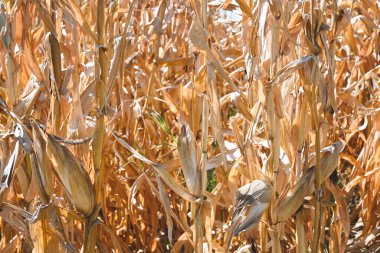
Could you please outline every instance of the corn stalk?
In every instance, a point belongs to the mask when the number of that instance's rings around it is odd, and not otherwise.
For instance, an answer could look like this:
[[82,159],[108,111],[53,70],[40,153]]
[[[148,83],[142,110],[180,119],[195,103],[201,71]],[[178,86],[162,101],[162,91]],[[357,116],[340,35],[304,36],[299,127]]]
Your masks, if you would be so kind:
[[321,184],[321,169],[320,165],[321,163],[320,150],[321,150],[320,143],[320,123],[319,114],[317,108],[318,91],[318,87],[315,81],[315,77],[317,69],[317,64],[314,60],[311,63],[312,81],[314,83],[306,83],[305,86],[306,94],[311,111],[312,117],[312,124],[315,131],[315,142],[316,162],[315,191],[315,206],[314,229],[312,249],[312,252],[316,252],[318,251],[320,235],[321,231],[321,215],[322,211],[321,202],[322,193]]
[[[96,100],[98,108],[98,112],[95,129],[95,135],[93,143],[93,163],[95,174],[95,186],[96,202],[104,212],[105,210],[104,196],[105,190],[105,173],[104,168],[102,165],[102,156],[105,128],[105,118],[106,84],[107,64],[105,40],[105,4],[104,0],[98,0],[97,5],[97,20],[96,24],[97,32],[97,62],[95,71],[96,77]],[[98,207],[91,217],[90,221],[86,224],[88,237],[86,238],[84,247],[86,252],[94,252],[95,248],[95,243],[97,235],[97,229],[94,223],[100,209]]]

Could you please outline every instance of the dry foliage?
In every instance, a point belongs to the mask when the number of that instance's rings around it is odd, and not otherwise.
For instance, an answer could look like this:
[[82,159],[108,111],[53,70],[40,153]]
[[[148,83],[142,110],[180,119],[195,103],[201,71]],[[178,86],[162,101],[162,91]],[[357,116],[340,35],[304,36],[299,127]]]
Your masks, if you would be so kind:
[[0,0],[0,113],[1,153],[0,220],[1,252],[335,252],[378,252],[380,245],[380,2],[373,0],[188,0],[96,0]]

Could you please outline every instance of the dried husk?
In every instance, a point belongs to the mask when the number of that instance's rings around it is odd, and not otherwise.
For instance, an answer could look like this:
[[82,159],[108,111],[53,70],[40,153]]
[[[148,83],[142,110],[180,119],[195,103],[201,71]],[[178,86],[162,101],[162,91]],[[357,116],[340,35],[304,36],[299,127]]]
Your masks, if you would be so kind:
[[273,192],[273,188],[271,184],[267,181],[263,180],[255,180],[251,183],[243,186],[237,190],[235,198],[236,202],[234,212],[232,218],[232,223],[235,223],[239,218],[239,216],[246,214],[244,219],[240,221],[237,227],[233,231],[233,235],[237,235],[241,232],[250,228],[258,223],[261,217],[265,210],[269,207],[269,203],[271,200]]
[[41,196],[44,196],[46,202],[48,202],[49,198],[53,191],[54,187],[53,168],[48,156],[46,152],[46,142],[43,138],[43,133],[41,129],[33,119],[31,122],[32,127],[33,141],[34,152],[32,155],[32,163],[35,163],[33,174],[36,181],[38,189]]
[[181,129],[181,133],[179,137],[177,142],[178,152],[180,159],[183,173],[185,178],[186,184],[190,192],[194,193],[196,183],[197,173],[197,149],[196,145],[195,138],[189,126],[185,122]]
[[[306,172],[290,191],[287,195],[280,199],[276,205],[276,214],[275,221],[285,221],[295,213],[302,205],[305,197],[311,194],[315,191],[315,181],[316,167],[314,166],[310,168]],[[320,151],[324,152],[321,160],[321,182],[325,181],[337,167],[339,159],[339,154],[342,150],[344,146],[343,146],[342,142],[337,142],[332,145]]]
[[54,169],[55,173],[65,190],[72,203],[76,208],[79,211],[88,217],[93,212],[95,205],[95,194],[93,185],[88,174],[78,160],[67,147],[58,142],[52,135],[48,134],[46,136],[46,150]]

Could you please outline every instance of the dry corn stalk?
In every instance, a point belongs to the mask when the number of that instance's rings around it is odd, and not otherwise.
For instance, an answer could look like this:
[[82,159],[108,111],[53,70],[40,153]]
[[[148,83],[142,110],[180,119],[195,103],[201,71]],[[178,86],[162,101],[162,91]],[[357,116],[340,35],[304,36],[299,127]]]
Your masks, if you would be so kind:
[[[274,187],[269,207],[262,215],[260,229],[234,237],[231,250],[242,252],[252,236],[261,243],[261,251],[278,253],[283,249],[300,253],[323,243],[323,249],[330,252],[345,252],[376,251],[380,241],[379,217],[372,214],[379,209],[380,123],[379,99],[380,64],[379,34],[380,14],[379,5],[373,0],[349,1],[274,0],[268,1],[209,1],[205,0],[155,1],[121,0],[117,1],[37,0],[28,1],[0,0],[0,139],[1,171],[4,182],[0,194],[3,201],[0,212],[0,251],[5,252],[57,251],[86,252],[136,252],[142,249],[151,252],[183,252],[204,251],[211,252],[222,252],[225,243],[224,226],[231,223],[233,196],[241,182],[250,182],[267,174]],[[89,218],[64,208],[72,202],[61,183],[57,184],[48,171],[54,170],[46,151],[46,134],[35,126],[29,127],[30,118],[46,126],[48,132],[63,138],[97,136],[92,145],[69,148],[79,162],[85,162],[95,186],[98,206]],[[337,176],[345,187],[341,190],[331,177],[331,185],[326,183],[321,149],[338,136],[349,146],[339,157],[344,160],[337,169]],[[274,211],[290,195],[296,191],[310,193],[315,187],[315,208],[301,208],[288,220],[274,225]],[[177,121],[186,122],[194,135],[193,145],[185,147],[185,155],[179,153],[177,136],[182,134]],[[123,148],[108,133],[117,132],[140,153],[155,162],[130,160],[131,153]],[[210,115],[201,112],[202,93],[208,96]],[[181,164],[192,159],[190,176],[182,173]],[[39,204],[51,203],[32,218],[34,223],[27,225]],[[314,146],[316,156],[309,159],[309,146]],[[330,197],[335,199],[336,206],[324,205]],[[235,222],[238,227],[243,221],[243,214]],[[317,169],[301,172],[315,164]],[[220,171],[224,166],[228,173],[227,177]],[[62,144],[69,143],[52,136]],[[287,183],[292,190],[283,189]],[[100,223],[99,215],[107,225]],[[61,247],[71,244],[73,248]]]
[[[309,168],[306,172],[296,184],[289,192],[287,195],[280,198],[276,205],[276,211],[275,222],[285,221],[297,211],[301,207],[305,197],[311,194],[315,191],[315,179],[316,167],[314,166]],[[325,181],[331,174],[338,165],[339,158],[339,154],[343,149],[344,146],[342,142],[338,141],[332,145],[325,148],[321,150],[322,157],[321,158],[321,182]]]

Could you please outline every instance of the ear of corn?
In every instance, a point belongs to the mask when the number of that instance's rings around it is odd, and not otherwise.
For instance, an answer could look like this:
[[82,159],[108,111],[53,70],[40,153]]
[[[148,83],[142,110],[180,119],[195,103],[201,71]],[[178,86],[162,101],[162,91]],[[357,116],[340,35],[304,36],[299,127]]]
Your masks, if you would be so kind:
[[[302,205],[305,197],[311,194],[315,191],[315,186],[314,184],[316,167],[314,166],[309,168],[306,172],[299,180],[292,189],[290,189],[288,194],[281,199],[277,204],[277,209],[278,211],[276,215],[275,221],[285,221],[297,211]],[[339,154],[343,149],[344,145],[340,142],[337,142],[332,145],[323,149],[322,150],[321,172],[322,178],[321,182],[325,181],[337,167],[339,159]]]
[[232,224],[237,220],[239,216],[243,215],[247,216],[243,220],[239,221],[239,225],[233,230],[233,235],[237,235],[241,232],[257,224],[265,210],[269,207],[269,203],[271,200],[273,189],[272,185],[270,183],[263,180],[254,180],[252,183],[245,185],[237,190],[235,198],[236,202],[232,219]]
[[93,186],[87,173],[84,169],[81,164],[68,148],[60,143],[51,135],[47,133],[46,138],[46,151],[49,155],[50,160],[53,166],[55,173],[65,190],[73,205],[81,212],[88,217],[94,210],[95,204],[95,194]]
[[190,192],[194,193],[197,176],[197,171],[198,163],[196,145],[194,136],[188,125],[184,124],[181,129],[181,133],[179,137],[177,142],[179,155],[182,166],[182,171],[183,171],[187,187],[189,188]]

